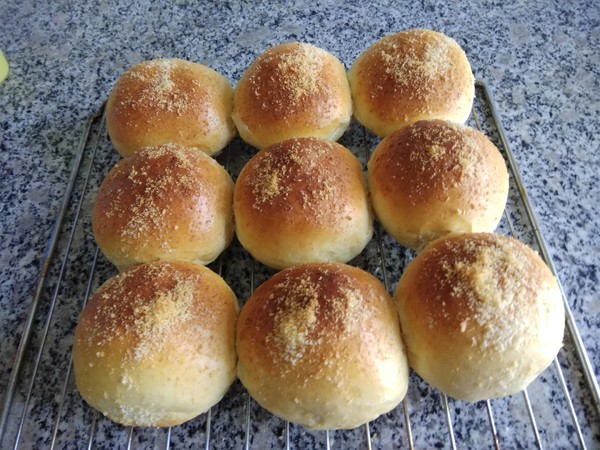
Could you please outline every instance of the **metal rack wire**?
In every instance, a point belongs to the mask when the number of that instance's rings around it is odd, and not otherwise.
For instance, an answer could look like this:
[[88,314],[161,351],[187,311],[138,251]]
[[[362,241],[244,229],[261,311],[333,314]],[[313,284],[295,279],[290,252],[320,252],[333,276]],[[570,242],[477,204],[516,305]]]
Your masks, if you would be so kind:
[[[599,446],[600,390],[564,291],[567,331],[565,346],[553,364],[526,391],[508,398],[471,404],[454,400],[434,390],[413,374],[407,397],[395,410],[356,430],[311,432],[272,416],[257,405],[237,381],[222,401],[205,414],[179,427],[163,429],[142,429],[115,425],[87,406],[76,392],[71,371],[72,334],[79,314],[91,292],[115,272],[98,251],[90,232],[90,212],[97,186],[117,157],[106,136],[102,109],[90,117],[81,136],[61,208],[54,227],[4,397],[0,419],[0,448],[199,448],[343,448],[496,448],[585,448]],[[499,232],[513,235],[537,249],[555,274],[555,269],[487,86],[479,80],[471,123],[484,132],[497,144],[507,161],[511,178],[511,193]],[[404,266],[414,255],[393,242],[387,234],[377,227],[375,237],[364,252],[351,263],[376,275],[391,293]],[[235,242],[211,268],[223,276],[243,301],[255,288],[273,272],[252,260]],[[341,141],[366,164],[376,139],[354,123],[352,128]],[[219,159],[235,177],[251,154],[251,150],[239,142],[229,146]]]

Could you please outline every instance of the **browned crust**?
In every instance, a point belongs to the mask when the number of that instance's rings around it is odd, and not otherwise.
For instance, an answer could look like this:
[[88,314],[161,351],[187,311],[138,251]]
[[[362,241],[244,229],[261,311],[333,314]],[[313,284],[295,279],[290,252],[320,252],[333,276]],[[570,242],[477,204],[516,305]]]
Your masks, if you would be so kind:
[[397,237],[404,245],[413,246],[411,242],[403,242],[402,234],[420,235],[430,233],[439,235],[454,231],[493,231],[500,220],[508,194],[508,173],[502,156],[493,143],[482,133],[470,127],[441,120],[420,121],[402,128],[383,139],[375,150],[368,164],[368,179],[375,212],[389,232]]
[[352,105],[349,86],[343,65],[336,57],[324,50],[308,44],[293,42],[269,48],[250,65],[235,88],[233,118],[240,132],[241,137],[256,147],[261,148],[278,141],[299,136],[310,136],[337,139],[348,125],[352,111]]
[[235,201],[239,208],[243,208],[244,217],[253,221],[267,221],[276,214],[279,222],[294,224],[304,227],[329,227],[351,219],[352,212],[358,203],[361,207],[365,196],[365,187],[360,162],[350,151],[338,143],[312,138],[297,138],[277,143],[262,150],[253,157],[242,170],[236,182]]
[[[133,268],[110,279],[92,295],[83,311],[75,332],[73,353],[76,384],[83,398],[113,420],[125,425],[154,426],[177,425],[201,413],[220,398],[234,378],[236,355],[234,344],[238,306],[234,293],[220,277],[206,268],[195,263],[158,261]],[[189,396],[184,396],[182,390],[196,390],[202,387],[202,393],[190,392]],[[178,398],[170,398],[169,394],[178,394]]]
[[[260,286],[242,308],[237,328],[238,376],[256,400],[272,412],[312,428],[333,426],[346,428],[357,426],[394,407],[405,396],[408,373],[394,305],[380,282],[368,273],[353,267],[337,263],[305,263],[279,272]],[[365,405],[364,410],[352,410],[351,405]]]
[[93,211],[92,220],[94,235],[100,247],[107,257],[121,269],[133,264],[161,258],[171,259],[198,260],[204,263],[212,261],[231,240],[233,233],[233,218],[232,205],[233,183],[228,173],[218,163],[208,156],[191,148],[169,144],[157,147],[147,147],[117,163],[104,179],[99,189]]
[[423,119],[445,119],[461,122],[466,121],[470,112],[474,94],[474,78],[468,61],[464,52],[455,41],[442,33],[423,29],[413,29],[385,36],[367,49],[356,60],[348,74],[354,102],[354,113],[357,120],[379,136],[385,136],[404,125]]
[[113,342],[127,342],[123,363],[138,361],[153,354],[172,344],[189,345],[190,350],[205,331],[212,335],[216,346],[225,345],[227,340],[225,329],[234,330],[237,304],[230,288],[215,274],[205,267],[195,263],[178,261],[157,261],[135,267],[112,278],[103,284],[90,298],[81,316],[76,333],[76,341],[86,347],[109,345]]
[[122,156],[127,156],[143,147],[174,143],[197,148],[209,154],[214,154],[220,150],[233,138],[235,130],[231,115],[233,104],[233,88],[224,77],[206,66],[179,59],[159,59],[143,62],[132,67],[118,79],[109,97],[106,108],[106,124],[109,135],[113,144]]
[[[323,368],[325,360],[352,361],[357,357],[367,365],[375,363],[377,353],[385,350],[386,340],[377,335],[380,326],[396,323],[395,311],[391,299],[379,281],[369,274],[357,268],[336,263],[306,263],[285,270],[277,274],[261,285],[245,304],[239,319],[238,334],[238,344],[247,357],[251,354],[251,364],[259,367],[271,376],[289,377],[299,383],[304,383]],[[353,354],[357,347],[362,347],[363,339],[373,345],[371,351],[358,355]]]
[[236,182],[234,194],[234,210],[237,234],[241,243],[256,255],[258,247],[267,254],[276,255],[280,252],[293,251],[321,246],[325,248],[335,246],[335,242],[347,239],[345,246],[365,245],[370,238],[372,230],[372,219],[367,194],[366,183],[360,162],[349,150],[337,143],[314,138],[295,138],[271,145],[255,155],[242,170]]
[[435,241],[413,260],[402,275],[394,297],[397,304],[410,364],[423,378],[452,396],[468,400],[477,400],[511,394],[525,386],[553,359],[561,344],[564,322],[564,313],[559,289],[555,279],[548,268],[534,251],[513,238],[493,233],[475,233],[450,236]]

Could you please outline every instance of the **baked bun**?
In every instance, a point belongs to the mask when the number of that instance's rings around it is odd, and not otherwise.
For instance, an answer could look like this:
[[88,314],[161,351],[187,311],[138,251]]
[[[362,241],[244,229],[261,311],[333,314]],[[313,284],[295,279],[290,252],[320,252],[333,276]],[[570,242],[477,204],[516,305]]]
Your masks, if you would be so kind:
[[361,252],[372,237],[373,225],[365,180],[360,162],[350,151],[338,143],[314,138],[294,138],[266,147],[255,155],[243,168],[236,182],[234,194],[234,211],[236,226],[236,234],[241,244],[258,260],[268,266],[277,269],[308,261],[328,261],[347,262]]
[[76,385],[85,401],[117,423],[134,426],[170,426],[180,424],[206,411],[221,399],[235,378],[236,355],[235,348],[235,331],[238,309],[236,297],[222,278],[203,266],[194,263],[158,261],[135,267],[109,280],[92,295],[84,309],[75,332],[73,352],[73,363]]
[[179,59],[157,59],[140,63],[132,67],[119,78],[109,96],[106,106],[106,125],[111,141],[121,156],[127,156],[146,146],[155,146],[167,143],[174,143],[197,148],[210,155],[217,153],[234,137],[235,129],[231,116],[233,104],[233,88],[227,79],[215,71],[203,65]]
[[342,135],[349,125],[352,114],[352,101],[345,68],[339,60],[329,52],[309,44],[294,42],[272,47],[259,56],[247,69],[237,84],[234,95],[233,119],[243,140],[258,149],[289,138],[311,136],[325,139],[336,140]]
[[242,308],[237,326],[238,377],[254,399],[273,414],[311,429],[338,429],[353,428],[395,408],[405,396],[408,383],[408,367],[399,329],[398,318],[391,298],[380,282],[371,275],[357,268],[338,263],[306,263],[279,272],[259,287]]
[[477,233],[444,237],[431,244],[408,265],[398,285],[395,295],[410,365],[426,381],[448,395],[461,400],[476,401],[509,395],[522,390],[550,364],[561,348],[564,330],[564,307],[557,281],[544,263],[534,251],[513,238],[491,233]]
[[493,143],[482,133],[470,127],[446,121],[433,120],[418,122],[398,130],[382,140],[373,153],[368,164],[368,179],[372,202],[376,215],[386,230],[403,245],[415,249],[420,249],[436,238],[447,233],[493,231],[500,221],[508,196],[508,174],[503,157]]
[[93,232],[98,245],[106,257],[121,270],[136,264],[162,259],[190,260],[205,264],[214,260],[230,243],[234,231],[232,205],[233,182],[225,169],[209,156],[192,148],[169,144],[156,147],[147,147],[120,161],[110,171],[101,184],[97,196],[92,217]]
[[474,97],[474,79],[470,65],[464,52],[454,40],[442,33],[424,29],[411,29],[383,37],[360,55],[353,64],[348,74],[354,105],[354,116],[360,123],[380,137],[386,136],[402,126],[424,119],[439,119],[465,123],[470,114]]

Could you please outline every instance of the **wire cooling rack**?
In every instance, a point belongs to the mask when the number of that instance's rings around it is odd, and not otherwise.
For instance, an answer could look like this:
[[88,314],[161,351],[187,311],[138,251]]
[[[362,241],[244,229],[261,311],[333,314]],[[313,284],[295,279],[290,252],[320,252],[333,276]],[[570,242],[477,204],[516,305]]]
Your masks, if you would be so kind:
[[[100,253],[93,240],[90,215],[96,192],[102,178],[119,158],[107,138],[102,108],[87,121],[81,137],[61,209],[53,230],[4,398],[0,418],[0,448],[116,448],[295,449],[498,448],[596,448],[600,446],[600,390],[564,292],[567,328],[564,347],[549,368],[525,390],[518,394],[497,400],[471,403],[451,399],[432,388],[413,373],[406,398],[396,409],[355,430],[308,431],[271,415],[250,398],[239,382],[235,382],[222,401],[206,413],[178,427],[166,428],[138,428],[116,425],[88,406],[78,394],[73,379],[71,353],[73,334],[79,315],[90,293],[116,272]],[[556,272],[504,133],[489,88],[478,80],[473,111],[469,124],[485,132],[505,156],[511,179],[509,199],[498,232],[514,236],[537,250],[552,270]],[[382,281],[391,294],[403,269],[414,256],[413,252],[398,246],[388,234],[376,226],[376,234],[365,250],[350,263],[369,271]],[[252,259],[235,241],[211,267],[223,276],[243,303],[257,286],[275,273]],[[339,142],[353,151],[365,166],[378,139],[354,122]],[[255,151],[236,138],[218,158],[234,178]]]

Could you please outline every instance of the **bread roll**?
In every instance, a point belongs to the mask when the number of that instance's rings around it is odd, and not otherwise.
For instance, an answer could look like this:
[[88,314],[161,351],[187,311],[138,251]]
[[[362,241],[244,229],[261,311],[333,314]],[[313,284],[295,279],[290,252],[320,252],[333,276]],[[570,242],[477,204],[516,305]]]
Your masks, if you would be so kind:
[[564,330],[564,306],[557,282],[548,268],[534,251],[513,238],[491,233],[451,235],[435,241],[414,259],[405,270],[395,293],[401,325],[411,367],[425,380],[448,395],[458,399],[476,401],[509,395],[523,389],[549,365],[561,348]]
[[463,123],[467,120],[471,111],[474,95],[474,79],[470,65],[464,52],[454,40],[439,32],[423,29],[412,29],[385,36],[367,49],[356,59],[348,74],[354,105],[354,116],[360,123],[380,137],[384,137],[405,125],[424,119],[440,119]]
[[344,133],[350,123],[352,112],[352,102],[346,72],[341,62],[329,52],[309,44],[294,42],[272,47],[259,56],[246,70],[235,89],[233,119],[243,140],[259,149],[279,141],[295,137],[311,136],[325,139],[336,140]]
[[371,239],[373,230],[373,220],[369,205],[365,180],[360,162],[350,151],[338,143],[314,138],[295,138],[271,145],[255,155],[242,170],[236,182],[234,194],[234,211],[237,237],[242,245],[260,262],[277,269],[308,261],[331,261],[346,262],[360,253]]
[[353,428],[395,408],[407,392],[408,368],[397,317],[391,298],[380,282],[371,275],[357,268],[338,263],[306,263],[279,272],[259,287],[242,308],[237,326],[238,377],[254,399],[273,414],[312,429],[332,429]]
[[125,425],[140,426],[170,426],[180,424],[206,411],[221,399],[235,378],[236,354],[234,344],[238,305],[234,294],[221,277],[202,266],[194,263],[157,261],[135,267],[109,280],[92,295],[84,309],[75,332],[73,355],[74,374],[77,387],[85,401],[115,422]]
[[214,159],[192,148],[169,144],[156,147],[148,147],[118,162],[101,183],[93,210],[92,221],[94,236],[104,255],[121,270],[136,264],[161,259],[188,260],[206,264],[214,260],[230,243],[234,231],[232,205],[233,183],[228,173]]
[[179,59],[157,59],[143,62],[132,67],[119,78],[109,96],[106,107],[106,126],[112,143],[122,156],[127,156],[146,146],[156,146],[168,143],[174,143],[196,148],[210,155],[217,153],[234,137],[235,129],[231,116],[233,104],[233,89],[228,80],[215,71],[203,65]]
[[415,249],[420,249],[436,238],[447,233],[493,231],[500,221],[508,196],[508,174],[503,157],[491,141],[482,133],[466,126],[438,120],[418,122],[398,130],[382,140],[375,150],[368,164],[368,179],[374,211],[385,229],[403,245]]

